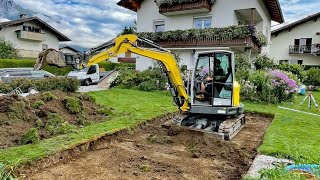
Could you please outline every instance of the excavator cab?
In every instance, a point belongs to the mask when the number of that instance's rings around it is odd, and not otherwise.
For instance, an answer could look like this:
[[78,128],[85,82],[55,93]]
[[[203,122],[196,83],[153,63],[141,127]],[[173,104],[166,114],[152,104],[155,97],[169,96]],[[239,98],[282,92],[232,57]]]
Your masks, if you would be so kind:
[[234,74],[235,65],[234,58],[234,53],[229,51],[216,50],[214,51],[199,52],[195,54],[195,64],[193,72],[193,80],[191,83],[191,90],[190,94],[191,100],[191,113],[212,114],[230,115],[234,115],[241,114],[243,111],[240,105],[239,100],[239,96],[240,88],[239,84],[235,81]]
[[192,129],[203,132],[214,134],[226,140],[232,139],[241,129],[245,123],[244,109],[240,102],[240,87],[234,77],[235,69],[234,53],[229,51],[217,50],[201,52],[195,53],[195,63],[192,75],[191,87],[191,91],[188,93],[191,99],[188,115],[176,120],[176,124],[189,127]]

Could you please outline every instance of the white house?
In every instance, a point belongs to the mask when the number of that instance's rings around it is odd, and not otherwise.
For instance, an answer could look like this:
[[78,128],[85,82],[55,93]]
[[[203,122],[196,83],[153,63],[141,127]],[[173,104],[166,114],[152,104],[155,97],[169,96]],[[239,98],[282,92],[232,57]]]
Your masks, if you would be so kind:
[[58,49],[63,52],[65,54],[76,54],[80,52],[74,48],[73,48],[69,46],[65,46]]
[[272,31],[272,36],[271,40],[272,44],[270,54],[274,58],[281,63],[283,62],[296,63],[306,65],[320,65],[320,12],[302,19]]
[[[270,42],[271,30],[271,21],[283,23],[283,15],[278,0],[192,0],[181,3],[177,0],[120,0],[117,4],[133,11],[137,12],[137,32],[161,32],[178,30],[199,29],[216,28],[232,26],[249,25],[255,26],[257,31],[259,31],[266,37],[268,42]],[[269,53],[270,45],[262,48],[257,42],[258,39],[249,35],[245,37],[225,38],[211,38],[201,39],[191,38],[187,40],[177,40],[167,39],[156,42],[166,48],[178,54],[181,60],[181,64],[185,64],[189,69],[193,63],[193,53],[196,51],[201,51],[215,49],[225,49],[239,52],[250,51],[252,55],[260,53]],[[138,57],[136,63],[138,71],[153,65],[154,61],[147,60],[143,57]]]
[[37,17],[33,17],[27,18],[23,15],[21,15],[20,19],[11,21],[4,22],[0,23],[0,37],[2,37],[6,40],[14,44],[19,53],[23,57],[36,58],[40,52],[46,49],[51,48],[58,50],[59,48],[59,42],[66,41],[71,41],[70,39],[57,30],[52,27],[41,19]]

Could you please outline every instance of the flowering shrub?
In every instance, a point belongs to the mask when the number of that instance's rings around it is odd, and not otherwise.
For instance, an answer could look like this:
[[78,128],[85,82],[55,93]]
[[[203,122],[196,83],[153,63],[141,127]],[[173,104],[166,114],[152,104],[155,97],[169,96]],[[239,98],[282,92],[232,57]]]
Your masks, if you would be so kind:
[[268,75],[271,79],[271,85],[273,89],[273,95],[277,97],[278,98],[278,102],[287,101],[291,101],[295,92],[297,92],[298,85],[296,81],[294,79],[290,79],[287,74],[279,70],[273,70],[275,71],[270,71],[269,70]]
[[254,84],[249,81],[245,81],[245,80],[241,82],[241,90],[240,95],[242,100],[253,101],[257,101],[258,99],[257,92],[257,88]]
[[285,101],[292,101],[294,95],[297,91],[299,82],[297,77],[293,73],[288,73],[278,70],[271,70],[267,71],[259,70],[251,73],[249,78],[250,82],[242,83],[241,92],[242,97],[244,100],[255,101],[263,101],[271,103],[277,103]]

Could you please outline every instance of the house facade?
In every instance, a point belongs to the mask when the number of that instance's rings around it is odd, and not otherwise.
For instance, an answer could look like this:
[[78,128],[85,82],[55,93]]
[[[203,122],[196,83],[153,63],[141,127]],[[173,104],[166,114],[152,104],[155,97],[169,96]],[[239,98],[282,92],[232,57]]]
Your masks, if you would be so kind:
[[302,19],[272,31],[272,36],[271,40],[272,44],[270,54],[274,59],[280,63],[286,62],[294,64],[311,65],[320,65],[320,12]]
[[61,33],[39,18],[37,17],[33,17],[27,18],[22,16],[17,20],[9,21],[0,23],[0,37],[2,37],[7,41],[13,43],[15,47],[18,51],[20,56],[30,58],[37,58],[39,53],[45,49],[52,48],[58,50],[59,48],[59,42],[66,41],[71,41],[70,39]]
[[[153,32],[155,33],[182,30],[181,34],[192,29],[200,29],[204,31],[210,29],[214,32],[224,30],[236,29],[239,26],[253,26],[256,32],[260,32],[269,43],[270,42],[271,32],[271,20],[281,23],[283,22],[283,16],[278,0],[243,0],[239,1],[229,0],[206,0],[186,1],[183,3],[175,3],[176,0],[121,0],[117,4],[131,10],[137,12],[137,32]],[[173,38],[157,40],[151,39],[162,46],[179,55],[181,64],[187,65],[188,69],[192,68],[193,62],[193,55],[195,51],[203,51],[217,49],[224,49],[239,52],[249,51],[254,55],[260,53],[269,53],[271,47],[267,42],[265,47],[261,47],[257,42],[257,38],[252,36],[254,34],[249,34],[245,36],[240,36],[232,35],[232,37],[217,37],[212,33],[205,37],[198,38],[192,37],[178,40]],[[137,69],[142,70],[154,64],[154,62],[138,56],[136,61]],[[147,38],[153,34],[148,34]],[[222,28],[232,27],[227,29]],[[218,27],[218,30],[213,29]]]
[[58,49],[63,52],[65,54],[72,54],[74,55],[80,52],[74,48],[73,48],[69,46],[65,46]]

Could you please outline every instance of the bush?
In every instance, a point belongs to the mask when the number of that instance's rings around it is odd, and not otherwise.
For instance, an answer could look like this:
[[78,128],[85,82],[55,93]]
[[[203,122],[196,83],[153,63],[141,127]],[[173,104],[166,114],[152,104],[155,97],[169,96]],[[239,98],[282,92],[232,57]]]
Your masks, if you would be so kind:
[[38,109],[46,103],[43,102],[45,101],[39,100],[37,101],[32,104],[32,108],[34,109]]
[[80,84],[78,80],[73,78],[59,77],[51,77],[49,78],[39,80],[23,79],[18,79],[14,80],[9,83],[0,82],[0,93],[10,93],[10,92],[18,87],[24,92],[28,92],[29,87],[34,87],[39,91],[44,91],[59,90],[67,92],[76,92],[78,89]]
[[5,40],[3,39],[5,38],[0,37],[0,59],[13,59],[18,57],[18,52],[15,48],[13,44]]
[[167,79],[166,77],[160,68],[149,69],[144,71],[140,72],[126,68],[120,70],[120,74],[114,82],[115,85],[117,85],[128,88],[137,87],[141,90],[149,91],[156,90],[164,90]]
[[235,68],[236,66],[235,72],[236,70],[235,74],[236,80],[248,80],[250,72],[251,66],[249,58],[249,54],[245,53],[241,54],[237,54],[235,58]]
[[288,101],[292,101],[293,97],[293,95],[297,90],[298,86],[295,80],[289,78],[285,73],[278,70],[274,70],[276,71],[270,71],[268,74],[271,79],[271,84],[273,88],[273,96],[275,96],[278,98],[278,102]]
[[[36,61],[31,59],[1,59],[0,57],[0,68],[21,68],[26,67],[33,68]],[[99,62],[99,66],[107,71],[114,70],[118,70],[122,68],[126,68],[127,67],[131,69],[135,69],[135,64],[129,63],[118,63],[106,62],[108,61],[100,63]],[[73,70],[74,69],[70,66],[67,66],[62,68],[54,66],[47,65],[43,67],[43,70],[47,71],[57,76],[64,76],[68,74],[69,72]]]
[[57,99],[57,97],[49,91],[45,91],[47,92],[42,93],[42,99],[44,102],[48,102],[54,99]]
[[20,141],[20,144],[24,145],[27,144],[31,144],[38,143],[40,139],[40,137],[38,133],[38,130],[36,128],[32,128],[29,130],[24,134],[23,135]]
[[320,86],[320,69],[318,68],[312,68],[306,71],[306,75],[304,80],[303,82],[307,85]]
[[103,68],[107,71],[114,70],[119,70],[125,68],[132,69],[130,70],[135,70],[136,66],[135,64],[131,63],[113,63],[109,61],[107,61],[99,63],[99,67],[102,68]]
[[66,108],[69,112],[73,114],[77,114],[81,112],[83,110],[83,106],[81,102],[78,98],[74,97],[66,97],[64,100]]
[[301,80],[303,79],[305,75],[304,71],[304,67],[298,64],[294,64],[284,63],[283,64],[279,64],[278,66],[278,70],[279,68],[280,70],[290,72],[296,75],[297,75],[297,77]]
[[243,81],[241,84],[241,89],[240,94],[241,100],[254,101],[252,102],[257,101],[258,101],[257,88],[254,84],[249,82],[250,81]]
[[149,81],[142,82],[139,86],[139,90],[146,91],[154,91],[158,89],[157,82],[156,80],[147,80]]
[[[255,72],[251,74],[249,79],[254,84],[250,86],[256,86],[256,90],[258,99],[260,101],[265,101],[271,103],[277,103],[285,101],[292,101],[293,99],[294,93],[296,92],[298,85],[294,79],[289,78],[289,76],[285,73],[279,70],[269,71],[268,72],[260,70]],[[247,93],[247,89],[246,88],[241,90],[242,95],[243,94]],[[248,99],[251,100],[255,100],[253,99]]]
[[266,54],[262,55],[259,54],[255,59],[253,63],[257,71],[258,70],[263,69],[263,70],[267,69],[271,69],[275,67],[274,59],[272,59],[267,55]]

